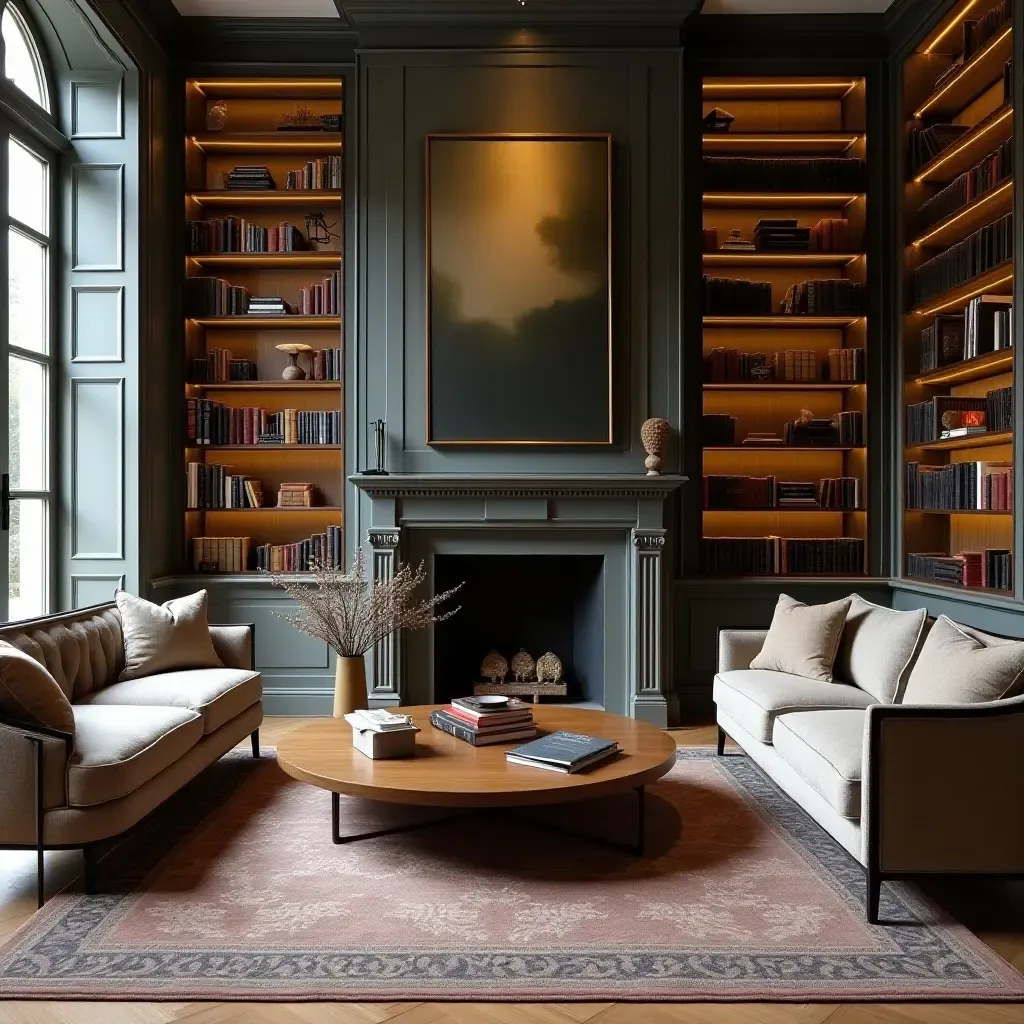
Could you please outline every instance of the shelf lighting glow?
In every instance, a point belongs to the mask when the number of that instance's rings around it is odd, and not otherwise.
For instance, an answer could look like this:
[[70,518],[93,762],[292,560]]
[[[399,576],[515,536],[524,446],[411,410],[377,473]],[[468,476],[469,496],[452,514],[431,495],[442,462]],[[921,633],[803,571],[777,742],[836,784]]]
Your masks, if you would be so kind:
[[776,203],[784,203],[788,201],[790,205],[798,206],[803,202],[819,203],[824,202],[837,205],[845,205],[862,197],[864,193],[855,194],[841,193],[766,193],[740,192],[738,193],[705,193],[702,198],[706,202],[752,202],[756,201]]
[[987,125],[979,133],[972,132],[965,136],[961,143],[939,154],[939,158],[937,158],[920,173],[914,179],[916,183],[922,183],[928,177],[964,150],[982,138],[1008,118],[1012,117],[1013,111],[1012,107],[1007,107],[1000,116]]
[[970,0],[966,7],[954,12],[949,22],[940,33],[926,48],[924,52],[929,54],[935,52],[936,47],[940,44],[945,37],[955,30],[960,28],[961,24],[969,13],[981,0]]
[[916,246],[924,245],[932,238],[945,231],[965,217],[974,214],[996,200],[1000,196],[1012,191],[1013,181],[1010,179],[981,196],[955,215],[943,221],[929,232],[915,240],[912,244]]
[[843,88],[847,90],[854,88],[859,84],[858,80],[781,81],[770,80],[754,82],[705,81],[702,85],[702,91],[719,94],[725,91],[743,92],[752,91],[767,93],[774,91],[784,91],[795,90],[804,91],[816,89],[836,89]]
[[964,306],[974,297],[988,293],[1002,285],[1013,282],[1013,274],[1011,273],[995,281],[988,282],[952,299],[948,299],[936,305],[917,309],[912,312],[916,315],[926,316],[941,313],[947,310]]
[[819,135],[811,133],[807,135],[762,133],[710,133],[702,136],[704,143],[710,142],[743,145],[751,143],[765,144],[792,145],[801,143],[825,145],[834,143],[851,146],[864,137],[858,133],[838,135]]
[[1012,24],[987,44],[982,50],[977,52],[943,88],[929,97],[926,101],[914,114],[914,118],[921,118],[932,107],[969,72],[984,61],[991,52],[1005,39],[1012,33]]

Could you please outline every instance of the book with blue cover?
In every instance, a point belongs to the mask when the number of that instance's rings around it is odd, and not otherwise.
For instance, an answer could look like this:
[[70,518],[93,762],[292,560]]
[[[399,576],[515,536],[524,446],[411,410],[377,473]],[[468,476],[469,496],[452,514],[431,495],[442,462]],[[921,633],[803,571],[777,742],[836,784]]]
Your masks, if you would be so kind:
[[616,741],[579,734],[563,730],[550,734],[506,752],[506,760],[512,763],[566,773],[572,773],[591,766],[615,755],[618,751],[618,745]]

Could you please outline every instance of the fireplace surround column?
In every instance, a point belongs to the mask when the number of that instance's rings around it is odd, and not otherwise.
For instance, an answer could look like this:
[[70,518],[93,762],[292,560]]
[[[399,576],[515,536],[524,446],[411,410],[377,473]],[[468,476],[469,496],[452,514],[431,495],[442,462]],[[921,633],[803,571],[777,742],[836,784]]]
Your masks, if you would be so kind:
[[631,534],[633,549],[633,594],[632,607],[634,615],[633,688],[633,713],[635,717],[662,727],[667,724],[667,706],[662,687],[663,643],[663,617],[664,597],[662,577],[662,567],[667,531],[663,529],[632,529]]
[[[372,678],[372,685],[369,696],[370,700],[375,707],[401,704],[400,687],[400,634],[393,633],[377,643],[374,648]],[[369,529],[368,542],[372,552],[372,578],[376,581],[387,581],[394,578],[401,535],[400,527],[393,527],[385,529]]]

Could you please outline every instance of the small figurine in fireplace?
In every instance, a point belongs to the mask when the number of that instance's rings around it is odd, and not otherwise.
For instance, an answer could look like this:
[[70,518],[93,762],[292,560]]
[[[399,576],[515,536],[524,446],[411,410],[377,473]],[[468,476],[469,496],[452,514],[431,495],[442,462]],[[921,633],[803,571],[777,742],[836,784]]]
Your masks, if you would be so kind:
[[504,682],[509,670],[508,661],[497,651],[491,650],[482,661],[480,672],[482,677],[489,680],[494,686]]
[[520,648],[519,652],[511,658],[511,668],[516,682],[528,682],[534,679],[535,662],[532,656],[524,649]]
[[539,683],[558,683],[562,680],[563,667],[560,659],[553,652],[547,652],[536,661],[536,675]]

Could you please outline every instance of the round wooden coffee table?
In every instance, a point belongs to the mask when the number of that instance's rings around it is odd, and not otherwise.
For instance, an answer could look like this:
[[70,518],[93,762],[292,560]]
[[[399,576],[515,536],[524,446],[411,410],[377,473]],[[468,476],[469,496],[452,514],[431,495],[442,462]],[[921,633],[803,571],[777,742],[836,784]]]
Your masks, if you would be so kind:
[[339,834],[340,794],[397,804],[468,809],[514,808],[563,803],[635,791],[638,797],[637,841],[627,845],[635,853],[643,853],[644,815],[644,787],[665,775],[675,765],[676,744],[666,732],[644,722],[594,710],[538,706],[532,707],[539,734],[565,730],[617,741],[621,752],[608,762],[572,775],[507,763],[504,752],[524,741],[476,747],[429,725],[429,713],[444,705],[397,707],[393,711],[410,715],[419,728],[414,757],[399,759],[369,759],[352,746],[350,725],[340,719],[317,719],[291,730],[278,744],[277,761],[285,772],[298,780],[332,792],[333,842],[342,843],[438,823],[434,821],[346,837]]

